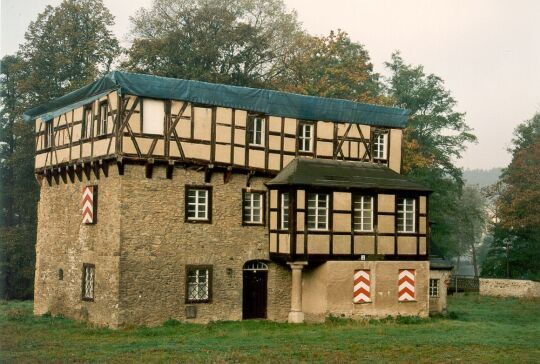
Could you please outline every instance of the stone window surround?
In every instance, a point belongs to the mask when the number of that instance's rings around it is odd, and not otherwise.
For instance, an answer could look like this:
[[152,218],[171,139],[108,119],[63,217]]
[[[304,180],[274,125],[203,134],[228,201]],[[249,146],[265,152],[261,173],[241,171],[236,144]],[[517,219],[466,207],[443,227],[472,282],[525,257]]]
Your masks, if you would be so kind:
[[[213,279],[213,265],[185,265],[185,304],[212,303]],[[189,299],[189,287],[188,282],[189,272],[193,270],[208,270],[208,298],[204,300],[195,300]]]
[[[266,222],[266,191],[262,190],[256,190],[248,188],[243,188],[242,191],[242,226],[265,226]],[[261,222],[251,222],[245,221],[244,217],[245,207],[245,196],[247,193],[260,194],[262,199],[261,204],[262,204],[261,209]]]
[[[82,273],[81,298],[84,302],[85,301],[93,302],[95,297],[95,265],[93,264],[87,263],[83,263]],[[92,271],[92,288],[91,297],[86,295],[86,274],[88,268]]]
[[[212,186],[206,185],[185,185],[184,204],[184,221],[187,223],[203,223],[212,224],[212,205],[213,201],[212,196],[213,189]],[[196,219],[188,219],[188,192],[190,189],[207,190],[208,192],[207,209],[208,207],[207,214],[207,219],[202,220]]]

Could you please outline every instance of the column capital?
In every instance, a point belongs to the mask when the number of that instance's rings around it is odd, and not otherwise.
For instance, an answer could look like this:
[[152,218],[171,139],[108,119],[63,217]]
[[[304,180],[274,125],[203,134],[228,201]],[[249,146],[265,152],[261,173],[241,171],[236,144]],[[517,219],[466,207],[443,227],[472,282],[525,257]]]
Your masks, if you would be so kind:
[[304,268],[304,266],[308,265],[308,262],[306,261],[297,261],[293,262],[287,262],[291,269],[300,269],[300,270]]

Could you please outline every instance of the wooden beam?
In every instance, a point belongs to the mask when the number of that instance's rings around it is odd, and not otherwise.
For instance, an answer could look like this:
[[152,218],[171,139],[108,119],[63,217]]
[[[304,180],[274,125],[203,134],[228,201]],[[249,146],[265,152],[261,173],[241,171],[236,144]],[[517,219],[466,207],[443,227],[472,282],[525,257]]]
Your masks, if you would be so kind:
[[72,165],[70,165],[66,167],[68,176],[71,183],[74,183],[75,179],[75,167]]
[[166,169],[166,178],[168,179],[172,179],[174,170],[174,166],[175,162],[174,160],[169,160]]
[[124,175],[124,161],[122,157],[117,157],[117,161],[116,162],[118,170],[118,174],[120,175]]
[[224,178],[224,183],[227,184],[225,183],[231,182],[230,181],[232,177],[232,166],[228,166],[223,176]]
[[214,165],[212,164],[208,164],[205,169],[204,172],[204,179],[205,183],[210,183],[211,181],[212,174],[214,170]]
[[151,179],[153,174],[154,160],[153,158],[148,158],[147,162],[145,165],[145,177],[149,179]]

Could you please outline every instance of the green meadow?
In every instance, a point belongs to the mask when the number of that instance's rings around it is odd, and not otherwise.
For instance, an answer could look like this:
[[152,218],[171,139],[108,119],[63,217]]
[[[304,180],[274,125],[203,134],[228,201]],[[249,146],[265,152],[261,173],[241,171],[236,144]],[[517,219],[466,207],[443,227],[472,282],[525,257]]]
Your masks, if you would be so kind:
[[149,328],[126,328],[118,330],[92,327],[86,324],[63,318],[49,316],[33,317],[31,301],[0,301],[0,363],[48,362],[110,362],[114,363],[145,362],[176,362],[180,363],[203,362],[219,363],[256,362],[274,363],[295,362],[337,363],[374,361],[378,362],[430,362],[527,363],[540,362],[540,299],[489,298],[472,295],[449,298],[450,315],[426,319],[408,318],[359,321],[330,318],[325,323],[293,325],[263,321],[214,322],[207,325],[189,324],[170,321],[159,327]]

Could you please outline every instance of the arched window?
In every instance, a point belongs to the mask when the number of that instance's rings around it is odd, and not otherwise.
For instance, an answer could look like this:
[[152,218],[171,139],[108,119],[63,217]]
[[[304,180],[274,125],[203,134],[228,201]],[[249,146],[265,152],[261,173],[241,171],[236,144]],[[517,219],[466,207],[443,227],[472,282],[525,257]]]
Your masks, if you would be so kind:
[[244,270],[253,271],[266,271],[268,270],[268,266],[264,262],[256,260],[252,261],[249,261],[244,264]]

